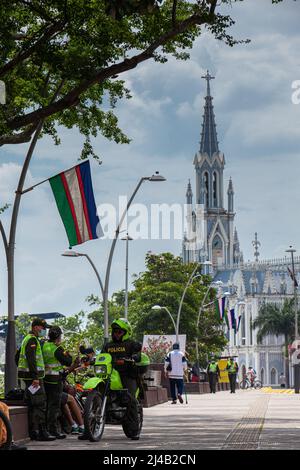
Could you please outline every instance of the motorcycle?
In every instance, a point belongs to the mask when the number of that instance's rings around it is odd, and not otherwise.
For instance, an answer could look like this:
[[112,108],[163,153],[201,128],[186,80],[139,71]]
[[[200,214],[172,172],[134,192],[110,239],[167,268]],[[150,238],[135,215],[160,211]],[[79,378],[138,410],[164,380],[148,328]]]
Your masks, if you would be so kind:
[[131,363],[136,366],[138,385],[136,396],[138,403],[139,432],[141,431],[143,423],[143,407],[141,401],[143,394],[143,386],[142,377],[148,368],[150,361],[147,355],[141,352],[141,362],[136,362],[132,359],[123,358],[117,360],[113,365],[112,356],[107,353],[101,353],[95,358],[94,369],[95,376],[87,380],[83,387],[84,390],[89,392],[86,398],[84,408],[84,421],[85,431],[90,441],[95,442],[100,441],[104,432],[105,424],[111,424],[122,425],[124,433],[128,438],[132,437],[130,428],[126,419],[127,408],[130,401],[130,396],[127,389],[123,387],[119,372],[114,367],[114,365],[122,365],[126,363]]

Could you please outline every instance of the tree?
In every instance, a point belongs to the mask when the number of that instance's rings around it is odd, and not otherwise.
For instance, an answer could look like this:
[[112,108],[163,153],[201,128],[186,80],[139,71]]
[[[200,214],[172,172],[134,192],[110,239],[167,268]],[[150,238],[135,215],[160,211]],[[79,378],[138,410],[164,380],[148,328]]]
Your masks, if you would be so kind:
[[[41,121],[45,120],[41,134],[50,134],[58,143],[58,136],[55,128],[56,124],[70,128],[77,126],[86,139],[81,157],[93,154],[90,138],[100,131],[104,136],[117,142],[129,142],[116,123],[117,119],[112,110],[120,97],[129,97],[129,93],[119,76],[141,63],[150,59],[165,63],[169,54],[185,61],[189,56],[187,49],[192,47],[195,40],[206,27],[215,37],[231,46],[238,42],[226,30],[235,23],[230,16],[220,13],[222,4],[234,3],[236,0],[203,0],[199,1],[155,0],[53,0],[49,3],[42,0],[2,0],[0,7],[1,25],[0,66],[0,79],[5,82],[7,95],[6,104],[0,108],[0,145],[28,142]],[[112,109],[104,111],[107,96]],[[51,99],[58,89],[57,97]]]
[[257,337],[258,342],[262,342],[263,338],[270,334],[279,335],[284,335],[284,346],[285,368],[288,388],[290,383],[289,374],[289,363],[288,346],[295,337],[295,332],[294,303],[294,299],[291,300],[285,300],[283,306],[275,305],[277,304],[266,303],[262,304],[257,317],[253,322],[252,327],[254,328],[258,328]]
[[[176,322],[178,309],[183,292],[188,280],[196,265],[183,263],[180,257],[176,257],[170,253],[164,253],[156,255],[148,253],[146,257],[146,271],[138,275],[134,282],[134,289],[129,294],[129,319],[132,324],[137,339],[142,340],[144,334],[155,334],[159,335],[174,334],[174,326],[169,316],[165,310],[152,310],[153,306],[157,304],[167,307]],[[196,278],[187,289],[183,304],[179,327],[179,333],[187,334],[187,349],[190,360],[196,360],[195,342],[197,336],[199,342],[201,359],[204,360],[207,353],[221,351],[228,342],[220,328],[220,324],[212,310],[206,310],[202,313],[198,331],[196,325],[200,305],[211,281],[210,276],[202,275]],[[207,302],[215,298],[215,290],[211,288]]]

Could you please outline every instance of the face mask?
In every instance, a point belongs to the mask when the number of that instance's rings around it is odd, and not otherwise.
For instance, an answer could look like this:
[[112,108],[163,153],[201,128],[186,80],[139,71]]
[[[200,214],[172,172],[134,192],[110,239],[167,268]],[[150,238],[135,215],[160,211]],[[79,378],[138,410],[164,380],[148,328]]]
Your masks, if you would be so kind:
[[46,337],[46,330],[41,330],[40,332],[39,330],[38,336],[43,338]]

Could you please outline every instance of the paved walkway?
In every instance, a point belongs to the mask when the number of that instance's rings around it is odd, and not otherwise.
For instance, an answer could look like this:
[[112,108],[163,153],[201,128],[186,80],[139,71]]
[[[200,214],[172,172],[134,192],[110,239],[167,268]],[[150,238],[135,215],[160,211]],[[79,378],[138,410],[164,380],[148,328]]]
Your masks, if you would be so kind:
[[239,390],[233,395],[228,392],[219,392],[215,394],[189,395],[187,404],[170,405],[170,402],[150,408],[144,410],[144,428],[139,442],[126,439],[120,426],[106,426],[102,440],[97,443],[92,443],[78,440],[76,436],[68,436],[65,440],[48,443],[32,442],[28,445],[28,449],[68,449],[72,450],[79,449],[128,450],[132,449],[161,450],[232,449],[300,449],[300,395],[266,393],[266,391],[244,390]]

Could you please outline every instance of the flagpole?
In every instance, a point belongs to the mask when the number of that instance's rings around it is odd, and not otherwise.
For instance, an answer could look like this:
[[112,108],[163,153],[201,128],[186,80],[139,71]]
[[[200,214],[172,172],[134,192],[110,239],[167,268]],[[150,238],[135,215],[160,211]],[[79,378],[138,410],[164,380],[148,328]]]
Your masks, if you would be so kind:
[[71,170],[90,160],[84,160],[84,161],[75,165],[74,166],[60,172],[55,175],[45,179],[38,183],[24,190],[20,191],[15,191],[16,194],[20,194],[22,195],[32,190],[36,187],[46,182],[50,179],[60,175],[61,174]]

